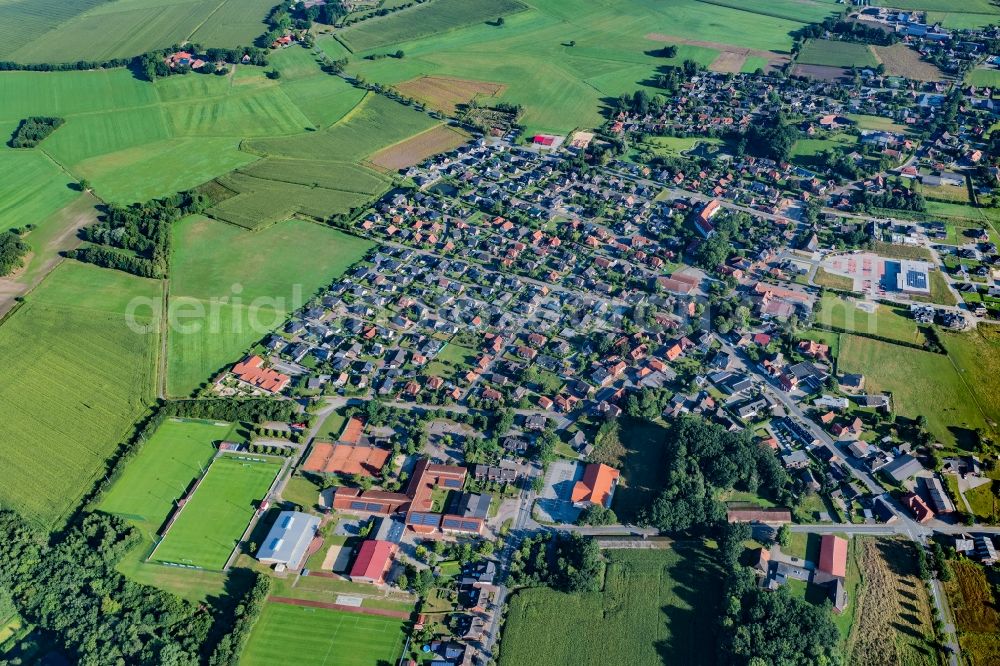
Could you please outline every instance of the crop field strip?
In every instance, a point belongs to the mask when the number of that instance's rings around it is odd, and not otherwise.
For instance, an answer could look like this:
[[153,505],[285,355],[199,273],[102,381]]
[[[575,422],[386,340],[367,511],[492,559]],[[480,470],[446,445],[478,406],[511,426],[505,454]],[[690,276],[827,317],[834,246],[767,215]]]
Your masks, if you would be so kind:
[[384,663],[396,663],[401,655],[405,638],[403,620],[328,609],[304,607],[271,602],[267,603],[248,641],[240,663],[249,666],[292,660],[304,666],[367,666]]
[[241,457],[223,455],[215,459],[150,557],[153,561],[214,570],[222,569],[256,511],[256,503],[263,499],[281,468],[281,463],[270,461],[265,462],[250,460],[251,456]]
[[812,39],[806,41],[797,58],[797,62],[802,64],[838,67],[874,67],[880,62],[869,45],[835,40]]
[[[5,451],[5,463],[0,470],[0,500],[43,526],[53,526],[63,519],[104,469],[104,460],[129,432],[133,422],[153,400],[159,339],[157,334],[161,283],[90,266],[68,263],[61,265],[0,328],[0,347],[10,351],[5,368],[6,380],[0,390],[4,412],[0,422],[0,439]],[[136,312],[136,323],[152,325],[154,331],[142,334],[129,329],[124,315],[131,297],[145,298],[152,308]]]

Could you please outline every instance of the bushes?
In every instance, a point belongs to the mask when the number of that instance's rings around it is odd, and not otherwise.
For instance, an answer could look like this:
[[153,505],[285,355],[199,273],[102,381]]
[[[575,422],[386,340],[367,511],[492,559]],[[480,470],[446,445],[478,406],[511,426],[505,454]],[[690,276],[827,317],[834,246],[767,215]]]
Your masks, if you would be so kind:
[[9,146],[13,148],[33,148],[37,145],[65,122],[61,117],[32,116],[22,120],[12,136]]

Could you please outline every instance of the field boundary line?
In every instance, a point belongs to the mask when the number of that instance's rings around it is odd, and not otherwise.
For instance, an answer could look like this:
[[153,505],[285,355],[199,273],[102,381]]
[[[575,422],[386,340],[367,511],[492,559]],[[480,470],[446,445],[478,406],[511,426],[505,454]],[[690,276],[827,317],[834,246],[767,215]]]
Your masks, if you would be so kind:
[[214,15],[220,11],[222,7],[228,4],[231,0],[222,0],[219,5],[196,26],[187,37],[186,41],[190,42],[195,33],[205,25]]

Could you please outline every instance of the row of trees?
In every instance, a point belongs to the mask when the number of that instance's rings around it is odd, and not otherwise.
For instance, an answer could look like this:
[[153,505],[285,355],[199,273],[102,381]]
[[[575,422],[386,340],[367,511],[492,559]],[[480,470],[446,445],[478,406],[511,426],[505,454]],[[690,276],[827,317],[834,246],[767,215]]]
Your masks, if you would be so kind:
[[526,586],[535,587],[545,585],[564,592],[588,592],[600,589],[603,576],[604,563],[598,544],[594,539],[574,533],[557,535],[551,532],[545,532],[524,540],[512,556],[510,572],[510,581],[513,586]]
[[211,206],[212,202],[207,196],[187,190],[168,197],[129,205],[109,204],[101,221],[80,231],[81,238],[95,245],[66,252],[67,257],[109,268],[113,268],[145,277],[165,277],[169,266],[170,240],[170,225],[184,216],[201,212]]

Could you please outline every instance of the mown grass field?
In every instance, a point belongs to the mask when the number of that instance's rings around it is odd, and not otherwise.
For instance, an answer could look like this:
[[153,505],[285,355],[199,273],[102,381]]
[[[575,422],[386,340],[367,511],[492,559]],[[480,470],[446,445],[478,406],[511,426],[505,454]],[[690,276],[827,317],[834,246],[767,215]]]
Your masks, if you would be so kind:
[[[159,339],[157,332],[161,295],[161,283],[87,265],[66,262],[54,272],[0,328],[0,347],[6,351],[5,380],[0,388],[0,443],[4,450],[4,464],[0,470],[0,500],[43,526],[55,526],[77,504],[103,470],[105,460],[130,431],[132,424],[153,400]],[[125,322],[130,299],[141,298],[146,304],[135,312],[134,322],[157,329],[150,333],[135,333]]]
[[169,515],[175,501],[182,497],[191,483],[203,473],[215,454],[217,442],[225,439],[232,429],[232,424],[203,421],[169,419],[162,424],[131,461],[100,502],[98,509],[127,518],[148,535],[154,535]]
[[968,72],[965,79],[966,83],[973,86],[978,86],[995,87],[1000,84],[1000,69],[975,68]]
[[500,645],[499,666],[525,666],[531,664],[601,664],[610,662],[625,664],[714,664],[718,607],[720,602],[722,575],[703,546],[693,542],[679,542],[664,550],[605,550],[608,560],[602,591],[584,594],[566,594],[546,588],[525,589],[512,595]]
[[283,322],[289,312],[299,307],[321,287],[330,283],[373,247],[370,242],[309,222],[292,220],[253,233],[197,215],[174,225],[170,299],[171,310],[179,315],[179,322],[191,326],[189,332],[173,326],[168,332],[167,390],[170,395],[187,395],[222,367],[238,361],[243,352]]
[[405,637],[403,620],[328,609],[310,608],[272,602],[266,605],[248,641],[240,662],[244,666],[267,665],[289,661],[306,666],[377,666],[396,663],[402,653]]
[[6,2],[0,5],[0,58],[22,62],[70,62],[80,60],[100,60],[133,56],[154,49],[189,40],[211,46],[231,47],[250,44],[255,37],[267,31],[263,20],[274,4],[271,0],[181,0],[165,3],[160,0],[41,0],[41,2]]
[[8,149],[4,146],[0,150],[0,231],[14,227],[21,227],[30,223],[37,224],[79,196],[80,192],[71,188],[72,180],[50,159],[40,152]]
[[919,331],[915,322],[903,308],[894,308],[881,304],[874,304],[875,312],[870,314],[857,306],[853,300],[828,293],[820,301],[820,308],[816,315],[816,321],[820,324],[848,331],[872,335],[908,343],[922,344],[926,341]]
[[[524,122],[528,132],[547,131],[562,133],[578,127],[594,127],[602,121],[601,110],[604,99],[645,86],[661,65],[671,64],[652,54],[665,42],[651,37],[657,34],[747,48],[789,51],[793,32],[809,21],[838,10],[837,4],[783,2],[777,11],[797,19],[765,15],[770,10],[762,5],[749,10],[741,3],[700,2],[696,0],[611,0],[599,3],[582,0],[537,0],[530,9],[506,16],[503,26],[488,25],[485,20],[445,32],[359,51],[360,56],[402,48],[406,57],[375,60],[353,58],[348,70],[372,81],[393,85],[424,76],[444,76],[505,85],[500,100],[525,106]],[[687,55],[707,65],[720,53],[717,49],[681,44]],[[319,42],[323,48],[336,54],[341,48],[330,38]],[[487,19],[491,21],[500,15],[494,10]],[[757,60],[748,64],[754,68],[762,64]],[[376,21],[372,21],[369,30],[376,31]],[[402,22],[406,12],[395,15]]]
[[997,609],[996,597],[997,573],[971,561],[961,559],[950,563],[955,578],[944,586],[954,615],[963,657],[975,666],[983,666],[1000,662],[1000,614]]
[[866,390],[873,393],[887,391],[892,393],[894,412],[912,420],[924,414],[928,420],[928,430],[947,447],[966,447],[971,445],[975,429],[986,426],[982,411],[969,388],[947,356],[851,335],[842,335],[838,371],[864,374],[866,378]]
[[897,664],[903,666],[921,666],[941,663],[933,644],[932,605],[926,586],[917,574],[915,547],[912,542],[902,539],[856,537],[856,557],[862,580],[858,594],[850,600],[856,607],[854,614],[858,620],[853,624],[845,652],[845,662],[858,666],[875,666],[883,664]]
[[807,64],[840,67],[875,67],[878,63],[872,51],[867,45],[849,42],[819,39],[809,39],[803,46],[797,59],[798,63]]
[[214,460],[201,483],[187,502],[151,557],[154,561],[178,564],[213,570],[222,569],[255,512],[258,502],[263,499],[275,477],[281,468],[280,463],[271,461],[261,462],[238,457],[223,456]]

